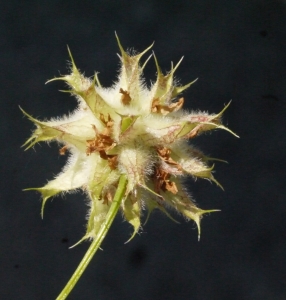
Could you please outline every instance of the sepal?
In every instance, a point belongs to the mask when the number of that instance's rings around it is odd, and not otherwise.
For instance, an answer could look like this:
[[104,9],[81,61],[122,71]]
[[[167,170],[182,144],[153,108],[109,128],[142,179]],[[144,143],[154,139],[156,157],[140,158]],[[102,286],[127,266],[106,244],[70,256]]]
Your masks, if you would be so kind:
[[123,203],[123,211],[125,218],[133,227],[133,233],[126,243],[127,243],[133,239],[138,232],[141,226],[140,216],[141,214],[140,199],[140,195],[136,194],[139,193],[139,189],[135,189],[135,191],[128,196]]
[[41,215],[43,218],[44,207],[47,200],[51,197],[59,193],[66,192],[80,188],[85,184],[88,176],[90,167],[88,163],[86,163],[86,159],[85,154],[81,154],[73,149],[72,148],[73,154],[69,159],[66,165],[61,173],[54,179],[48,182],[44,187],[36,188],[30,188],[25,190],[34,190],[40,192],[42,196],[43,202],[42,201]]
[[197,207],[190,197],[184,190],[180,182],[176,179],[174,180],[177,186],[179,191],[178,193],[174,195],[170,193],[166,192],[167,193],[162,194],[166,202],[166,204],[172,207],[177,211],[179,212],[189,220],[193,220],[196,224],[198,229],[198,240],[200,240],[201,229],[200,226],[200,222],[203,215],[209,213],[218,211],[220,211],[215,209],[209,210],[203,210]]

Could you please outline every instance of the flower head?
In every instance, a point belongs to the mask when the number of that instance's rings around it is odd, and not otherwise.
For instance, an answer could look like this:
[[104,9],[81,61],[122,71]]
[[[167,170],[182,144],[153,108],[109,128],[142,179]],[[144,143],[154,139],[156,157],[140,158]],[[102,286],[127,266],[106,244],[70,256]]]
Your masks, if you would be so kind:
[[221,116],[227,106],[218,114],[208,114],[204,112],[192,113],[182,110],[184,98],[178,96],[195,81],[180,87],[174,80],[174,74],[181,61],[164,76],[154,55],[157,72],[157,79],[149,89],[142,78],[142,72],[147,61],[141,65],[140,61],[142,57],[152,46],[141,53],[134,55],[124,51],[117,36],[120,53],[121,67],[117,82],[110,88],[102,88],[96,73],[93,79],[87,78],[79,72],[71,56],[71,74],[50,80],[63,80],[68,84],[70,93],[77,98],[78,108],[69,115],[47,121],[40,121],[22,111],[37,127],[24,145],[29,148],[42,141],[57,141],[61,146],[59,151],[60,155],[68,155],[67,162],[61,173],[43,187],[30,189],[42,193],[42,216],[45,202],[54,195],[80,189],[88,194],[89,202],[88,222],[85,236],[81,239],[95,239],[106,217],[118,186],[120,176],[124,173],[127,178],[127,187],[121,205],[124,217],[134,228],[133,237],[141,227],[142,210],[146,208],[149,212],[157,208],[169,215],[167,210],[171,208],[196,222],[200,235],[200,220],[203,214],[213,211],[199,209],[181,183],[182,179],[188,176],[195,178],[204,178],[219,184],[212,175],[213,165],[209,164],[210,158],[188,144],[188,140],[194,138],[203,132],[218,129],[230,130],[221,124]]

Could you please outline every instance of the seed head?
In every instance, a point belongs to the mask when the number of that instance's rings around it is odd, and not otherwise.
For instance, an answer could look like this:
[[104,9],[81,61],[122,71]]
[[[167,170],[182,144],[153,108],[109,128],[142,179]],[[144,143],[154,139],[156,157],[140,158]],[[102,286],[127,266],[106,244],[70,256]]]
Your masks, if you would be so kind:
[[47,121],[39,121],[21,110],[37,127],[24,145],[29,148],[42,141],[56,141],[61,145],[59,155],[68,155],[67,162],[61,173],[43,187],[27,189],[41,192],[43,200],[41,213],[43,217],[44,206],[47,200],[54,195],[81,189],[87,194],[89,201],[88,223],[85,235],[81,240],[94,239],[105,219],[116,191],[120,176],[125,173],[128,181],[126,191],[121,207],[124,217],[135,228],[132,237],[140,230],[141,224],[142,210],[147,209],[149,214],[155,207],[169,215],[167,210],[171,208],[187,218],[195,221],[200,237],[200,220],[203,214],[215,211],[199,209],[180,181],[187,176],[207,179],[219,185],[212,173],[214,166],[208,163],[212,160],[187,142],[207,130],[222,129],[232,132],[222,125],[221,117],[228,105],[219,114],[209,114],[204,112],[192,113],[182,110],[184,98],[179,96],[183,91],[192,85],[194,81],[182,86],[176,84],[174,74],[181,61],[165,75],[162,73],[155,55],[153,55],[157,70],[157,79],[149,89],[146,85],[141,73],[147,61],[141,65],[139,60],[152,46],[141,53],[134,55],[124,51],[117,36],[116,36],[120,50],[121,69],[116,83],[110,88],[102,88],[96,73],[92,81],[79,72],[71,55],[71,74],[48,81],[63,80],[68,84],[70,93],[77,98],[78,108],[69,115]]

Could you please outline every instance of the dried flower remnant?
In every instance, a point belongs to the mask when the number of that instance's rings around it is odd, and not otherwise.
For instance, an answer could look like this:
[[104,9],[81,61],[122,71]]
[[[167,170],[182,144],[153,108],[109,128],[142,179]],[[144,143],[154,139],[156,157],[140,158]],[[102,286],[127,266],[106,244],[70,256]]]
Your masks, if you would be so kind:
[[[70,115],[48,121],[39,121],[21,110],[37,127],[24,145],[29,148],[42,141],[57,141],[61,146],[59,151],[60,155],[69,154],[68,161],[61,173],[43,187],[27,189],[42,193],[42,216],[46,201],[54,195],[80,189],[86,193],[90,202],[86,232],[80,242],[86,239],[97,240],[106,226],[107,219],[112,215],[112,219],[120,207],[125,218],[135,228],[132,237],[141,229],[142,210],[146,208],[149,212],[157,208],[169,215],[168,208],[175,210],[187,218],[196,222],[200,237],[200,222],[202,215],[215,210],[203,210],[197,207],[182,185],[181,178],[189,175],[195,178],[203,178],[217,183],[212,174],[213,166],[209,165],[210,158],[188,144],[188,140],[193,138],[206,131],[217,129],[223,129],[233,133],[221,123],[221,117],[228,105],[219,114],[191,113],[181,110],[185,99],[176,97],[192,85],[194,81],[182,86],[176,85],[174,74],[181,61],[164,76],[154,55],[157,72],[157,79],[148,89],[141,74],[147,61],[141,66],[139,62],[142,57],[152,46],[141,53],[134,55],[124,51],[117,36],[116,36],[120,50],[121,67],[117,82],[111,88],[103,88],[95,74],[93,81],[79,72],[70,53],[72,65],[70,74],[48,81],[63,80],[68,84],[70,93],[77,98],[78,108]],[[117,204],[114,203],[118,190],[122,191]]]

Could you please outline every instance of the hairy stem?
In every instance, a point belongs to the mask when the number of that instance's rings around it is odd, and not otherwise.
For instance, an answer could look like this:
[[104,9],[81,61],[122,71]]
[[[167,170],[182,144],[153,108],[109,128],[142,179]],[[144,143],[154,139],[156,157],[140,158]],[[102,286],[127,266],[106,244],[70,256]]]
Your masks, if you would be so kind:
[[107,215],[105,221],[102,225],[100,230],[97,236],[93,241],[87,251],[85,255],[78,266],[76,270],[64,288],[56,299],[57,300],[62,300],[66,299],[69,294],[72,290],[81,276],[91,260],[97,250],[100,246],[108,231],[116,215],[122,201],[126,189],[127,179],[125,175],[121,175],[116,193]]

